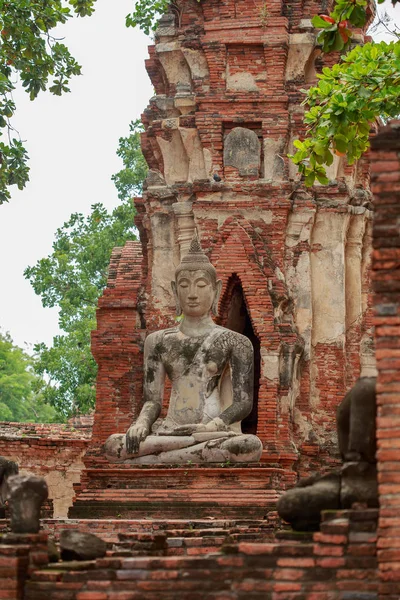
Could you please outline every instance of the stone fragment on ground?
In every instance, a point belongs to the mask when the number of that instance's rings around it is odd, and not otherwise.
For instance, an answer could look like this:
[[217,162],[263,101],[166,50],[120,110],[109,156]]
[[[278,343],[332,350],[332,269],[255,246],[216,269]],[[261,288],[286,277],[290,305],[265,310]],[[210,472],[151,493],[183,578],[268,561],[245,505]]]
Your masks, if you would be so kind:
[[48,496],[48,488],[46,482],[43,478],[32,475],[15,475],[7,479],[7,497],[10,513],[10,527],[12,532],[17,533],[37,533],[40,528],[40,516],[41,506]]
[[107,548],[107,544],[100,538],[93,534],[71,530],[62,530],[60,536],[60,543],[61,559],[65,561],[78,560],[93,560],[97,558],[101,558],[105,556]]

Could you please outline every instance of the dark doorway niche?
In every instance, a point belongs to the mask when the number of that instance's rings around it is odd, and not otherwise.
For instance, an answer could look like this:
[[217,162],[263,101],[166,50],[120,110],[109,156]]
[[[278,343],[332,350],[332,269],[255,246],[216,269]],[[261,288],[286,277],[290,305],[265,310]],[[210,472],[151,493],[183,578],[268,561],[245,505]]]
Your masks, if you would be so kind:
[[242,286],[240,280],[237,275],[233,275],[231,282],[231,290],[230,299],[226,311],[226,316],[224,324],[227,328],[244,335],[251,340],[254,350],[254,392],[253,407],[251,412],[242,422],[242,432],[248,434],[256,434],[257,430],[258,410],[258,401],[260,382],[260,368],[261,363],[260,342],[254,331],[246,305]]

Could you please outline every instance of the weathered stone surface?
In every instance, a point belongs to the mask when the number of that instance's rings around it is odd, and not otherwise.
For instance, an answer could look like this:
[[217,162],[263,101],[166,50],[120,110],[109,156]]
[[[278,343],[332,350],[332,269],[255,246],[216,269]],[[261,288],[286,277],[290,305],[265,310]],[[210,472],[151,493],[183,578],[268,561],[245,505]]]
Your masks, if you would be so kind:
[[353,461],[375,464],[376,460],[376,377],[361,377],[347,394],[339,406],[337,412],[338,442],[342,460],[346,462]]
[[44,479],[33,475],[14,475],[8,479],[7,485],[8,487],[7,499],[9,504],[10,514],[10,524],[11,530],[15,533],[37,533],[40,528],[40,510],[43,503],[48,498],[48,488]]
[[157,170],[149,170],[146,178],[145,183],[147,187],[161,187],[166,186],[166,183],[164,178],[161,173]]
[[224,165],[237,168],[241,176],[253,175],[254,176],[258,175],[260,166],[260,142],[255,132],[249,129],[241,127],[236,127],[225,137],[224,148]]
[[291,490],[287,491],[279,500],[277,504],[277,509],[279,514],[285,521],[289,522],[294,529],[300,531],[317,530],[321,519],[321,510],[336,510],[340,508],[340,473],[334,473],[320,477],[312,477],[305,480],[301,480],[297,486]]
[[339,448],[344,464],[340,471],[322,476],[318,475],[305,480],[301,480],[297,486],[283,495],[277,505],[279,515],[291,524],[294,529],[318,529],[322,510],[343,509],[351,508],[355,503],[364,503],[370,508],[378,507],[378,490],[376,460],[376,428],[375,424],[376,412],[376,378],[365,377],[359,379],[343,400],[337,410],[337,420]]
[[18,474],[19,467],[17,463],[2,456],[0,456],[0,513],[4,511],[3,506],[7,498],[7,492],[8,490],[7,485],[7,481],[10,476]]
[[61,559],[65,561],[82,560],[93,560],[97,558],[101,558],[105,556],[107,549],[107,544],[96,535],[72,530],[62,530],[60,534],[60,541]]
[[344,509],[352,508],[353,504],[358,503],[363,503],[369,508],[379,508],[378,491],[377,470],[376,465],[363,461],[360,462],[355,462],[345,463],[341,471],[340,507]]
[[315,51],[315,33],[297,33],[289,36],[289,51],[285,77],[287,81],[297,80],[300,81],[309,81],[315,78],[315,68],[314,64],[315,56],[312,55]]
[[160,20],[159,20],[156,32],[156,37],[160,39],[164,37],[169,37],[174,36],[176,32],[175,21],[175,15],[172,13],[166,13],[161,16]]
[[285,162],[283,157],[285,152],[286,142],[284,139],[267,139],[264,140],[264,177],[266,180],[279,181],[284,178],[285,168]]

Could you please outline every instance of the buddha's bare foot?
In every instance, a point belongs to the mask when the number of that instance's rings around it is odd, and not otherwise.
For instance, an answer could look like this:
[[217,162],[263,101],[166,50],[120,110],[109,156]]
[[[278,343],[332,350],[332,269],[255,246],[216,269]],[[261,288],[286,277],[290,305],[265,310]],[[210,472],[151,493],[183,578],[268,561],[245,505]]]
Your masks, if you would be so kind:
[[[207,441],[207,448],[211,449],[212,448],[216,448],[221,446],[221,437],[218,437],[218,438]],[[234,432],[223,432],[224,434],[224,439],[227,438],[236,436],[241,434],[237,434]]]

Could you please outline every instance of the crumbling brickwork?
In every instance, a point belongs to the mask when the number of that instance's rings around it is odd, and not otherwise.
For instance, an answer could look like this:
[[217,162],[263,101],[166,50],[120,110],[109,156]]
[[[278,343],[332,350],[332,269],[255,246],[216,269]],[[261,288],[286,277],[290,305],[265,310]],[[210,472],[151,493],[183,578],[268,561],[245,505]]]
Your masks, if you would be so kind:
[[[25,588],[25,600],[49,599],[92,600],[130,600],[136,597],[145,600],[188,598],[195,600],[243,600],[248,598],[264,600],[373,600],[377,598],[376,523],[377,510],[361,511],[343,511],[329,516],[322,526],[322,531],[305,537],[303,541],[287,538],[280,541],[257,543],[246,541],[235,544],[224,543],[224,552],[209,554],[202,552],[201,537],[191,539],[200,543],[189,544],[187,555],[175,555],[161,556],[159,543],[150,556],[122,556],[118,554],[118,545],[108,557],[83,564],[79,572],[73,564],[68,568],[36,568]],[[128,537],[123,535],[121,549],[126,547]],[[182,538],[170,537],[176,541]]]
[[399,224],[400,198],[400,123],[397,121],[382,129],[372,141],[371,161],[372,185],[375,203],[373,269],[375,342],[378,372],[377,395],[378,410],[377,423],[378,453],[377,451],[380,507],[378,554],[381,581],[380,598],[387,600],[394,600],[399,597],[400,581],[400,550],[399,546],[400,528],[399,510],[400,506],[400,329],[400,247]]

